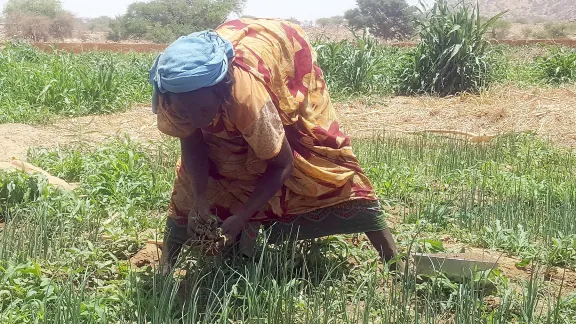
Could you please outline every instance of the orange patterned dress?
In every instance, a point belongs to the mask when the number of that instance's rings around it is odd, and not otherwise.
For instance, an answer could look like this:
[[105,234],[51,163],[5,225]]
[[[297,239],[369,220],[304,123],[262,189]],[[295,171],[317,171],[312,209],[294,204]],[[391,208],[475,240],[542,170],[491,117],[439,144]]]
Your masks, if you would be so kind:
[[[303,30],[298,26],[284,21],[264,19],[241,19],[227,22],[216,29],[217,33],[232,42],[235,50],[235,57],[231,66],[234,70],[235,83],[231,102],[222,106],[218,115],[210,126],[202,130],[208,148],[211,164],[207,197],[214,207],[214,213],[223,220],[230,216],[246,202],[253,191],[257,180],[266,169],[266,161],[279,153],[284,137],[286,137],[293,151],[295,167],[293,174],[267,204],[251,218],[251,225],[278,221],[290,223],[303,214],[357,200],[374,203],[377,199],[370,182],[363,172],[352,150],[349,138],[340,131],[321,70],[316,63],[316,54]],[[169,211],[169,217],[178,224],[184,225],[194,202],[191,182],[180,161]],[[169,109],[160,101],[158,112],[158,126],[161,131],[174,137],[185,137],[195,131],[189,122],[169,113]]]

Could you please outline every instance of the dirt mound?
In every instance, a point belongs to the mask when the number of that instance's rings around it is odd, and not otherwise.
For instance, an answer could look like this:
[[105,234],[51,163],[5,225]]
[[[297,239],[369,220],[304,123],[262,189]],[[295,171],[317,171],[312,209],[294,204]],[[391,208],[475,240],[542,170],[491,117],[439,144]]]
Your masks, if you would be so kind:
[[158,246],[154,244],[146,244],[140,251],[130,258],[130,264],[136,267],[140,268],[146,266],[154,266],[159,264],[161,256],[161,252]]

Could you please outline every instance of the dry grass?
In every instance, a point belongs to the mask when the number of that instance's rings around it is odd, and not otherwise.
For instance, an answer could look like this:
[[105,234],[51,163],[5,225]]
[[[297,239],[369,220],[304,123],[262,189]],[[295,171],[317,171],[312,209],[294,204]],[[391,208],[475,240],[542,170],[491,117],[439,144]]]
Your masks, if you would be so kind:
[[338,104],[337,109],[346,132],[354,137],[368,137],[384,129],[403,132],[417,132],[426,130],[456,132],[468,137],[485,135],[490,136],[514,132],[533,132],[563,146],[576,148],[576,122],[573,117],[576,113],[576,87],[568,86],[562,88],[550,89],[532,88],[523,90],[513,87],[498,87],[478,95],[466,95],[444,98],[427,96],[409,97],[370,98]]

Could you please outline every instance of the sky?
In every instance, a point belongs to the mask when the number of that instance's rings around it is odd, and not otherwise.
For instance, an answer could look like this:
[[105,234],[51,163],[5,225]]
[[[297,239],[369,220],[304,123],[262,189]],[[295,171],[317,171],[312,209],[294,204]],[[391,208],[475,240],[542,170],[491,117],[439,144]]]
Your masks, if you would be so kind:
[[[294,18],[308,21],[315,20],[319,18],[341,15],[347,10],[355,7],[356,0],[247,0],[243,14],[261,17],[280,18]],[[79,17],[91,18],[101,16],[115,16],[123,14],[130,3],[135,2],[135,0],[61,0],[65,8]],[[408,3],[417,4],[419,0],[408,0]],[[3,7],[7,0],[0,0],[0,6]]]

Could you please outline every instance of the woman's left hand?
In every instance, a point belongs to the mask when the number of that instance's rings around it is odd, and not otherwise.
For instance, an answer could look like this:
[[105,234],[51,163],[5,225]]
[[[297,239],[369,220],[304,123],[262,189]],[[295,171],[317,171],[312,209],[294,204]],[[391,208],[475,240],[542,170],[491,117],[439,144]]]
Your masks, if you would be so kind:
[[226,219],[221,226],[223,234],[231,237],[235,240],[240,233],[241,233],[249,218],[239,215],[233,215]]

